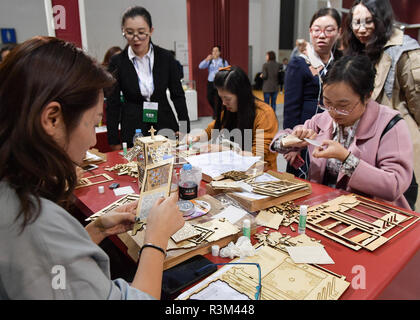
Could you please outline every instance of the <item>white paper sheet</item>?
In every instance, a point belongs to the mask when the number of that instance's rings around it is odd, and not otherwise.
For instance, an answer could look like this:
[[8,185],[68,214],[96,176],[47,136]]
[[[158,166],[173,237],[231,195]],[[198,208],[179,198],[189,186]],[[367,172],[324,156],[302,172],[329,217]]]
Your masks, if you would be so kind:
[[239,292],[227,284],[227,283],[220,280],[216,280],[208,285],[208,286],[199,292],[190,296],[190,299],[203,300],[250,300],[249,297],[244,294]]
[[129,194],[131,194],[135,193],[134,189],[130,186],[125,186],[127,187],[123,187],[117,188],[113,190],[115,195],[118,196]]
[[295,263],[304,263],[325,264],[335,264],[331,257],[329,256],[324,247],[320,246],[297,246],[293,247],[286,247],[287,250],[290,256]]
[[232,151],[224,151],[222,152],[207,153],[189,157],[185,158],[192,166],[196,166],[201,168],[203,173],[212,177],[213,178],[219,176],[223,173],[234,170],[237,171],[246,171],[253,165],[260,160],[260,157],[254,157],[242,156]]
[[213,216],[213,220],[214,219],[226,218],[230,223],[234,224],[246,215],[248,212],[244,210],[238,208],[234,206],[231,205],[226,208],[216,215]]
[[89,161],[98,161],[102,160],[102,158],[88,151],[86,153],[85,159]]
[[[222,274],[226,272],[230,269],[236,265],[225,265],[214,273],[210,275],[206,278],[191,288],[187,290],[181,294],[175,299],[178,300],[183,300],[195,291],[213,281],[219,277]],[[244,259],[240,259],[236,261],[234,262],[240,262]]]

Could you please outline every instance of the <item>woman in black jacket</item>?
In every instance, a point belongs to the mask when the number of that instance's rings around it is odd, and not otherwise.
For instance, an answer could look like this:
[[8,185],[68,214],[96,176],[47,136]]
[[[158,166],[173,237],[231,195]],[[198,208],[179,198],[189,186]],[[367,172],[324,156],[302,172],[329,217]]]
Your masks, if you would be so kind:
[[[136,129],[142,129],[145,135],[149,135],[147,132],[152,126],[162,134],[174,138],[175,132],[186,133],[190,131],[190,125],[184,91],[181,84],[179,71],[173,55],[167,50],[154,45],[151,40],[151,36],[154,30],[150,13],[145,8],[136,6],[127,9],[123,15],[122,22],[122,32],[127,41],[127,46],[122,52],[111,59],[109,70],[116,78],[117,82],[112,91],[107,97],[107,103],[106,107],[107,117],[108,142],[113,150],[120,150],[122,142],[127,142],[128,147],[132,147],[132,139]],[[166,92],[169,88],[171,98],[178,116],[177,120],[168,101]],[[121,123],[121,135],[118,134],[118,127]]]

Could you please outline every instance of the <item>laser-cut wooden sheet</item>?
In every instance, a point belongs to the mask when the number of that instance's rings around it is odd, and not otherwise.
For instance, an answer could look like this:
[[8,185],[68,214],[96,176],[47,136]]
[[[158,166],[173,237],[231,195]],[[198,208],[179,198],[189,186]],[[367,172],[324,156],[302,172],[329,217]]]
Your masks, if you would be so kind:
[[113,210],[118,207],[138,200],[140,195],[136,194],[129,194],[115,201],[106,207],[95,213],[86,219],[84,220],[87,221],[92,221],[96,219],[98,217],[108,212]]
[[86,187],[102,183],[108,182],[114,180],[114,179],[107,174],[106,173],[102,173],[102,174],[93,175],[91,176],[87,176],[82,178],[78,181],[78,185],[74,188],[76,189],[84,187]]
[[408,212],[388,206],[389,205],[381,204],[367,198],[352,194],[340,196],[332,200],[308,208],[307,227],[331,239],[356,251],[363,248],[367,250],[372,251],[381,246],[391,239],[395,237],[420,220],[420,218]]
[[[256,255],[242,259],[237,259],[232,262],[259,263],[261,270],[261,285],[262,283],[261,296],[261,300],[337,300],[345,291],[348,287],[350,283],[346,281],[344,276],[340,276],[319,268],[313,265],[305,264],[295,264],[288,254],[263,244],[257,251]],[[227,265],[222,268],[216,273],[181,295],[178,299],[198,298],[199,295],[202,299],[230,299],[234,296],[240,299],[241,293],[246,298],[251,300],[255,299],[256,288],[259,283],[259,279],[258,270],[255,265]],[[226,283],[229,288],[229,295],[224,297],[222,293],[209,290],[217,281]],[[233,289],[236,294],[232,294]]]

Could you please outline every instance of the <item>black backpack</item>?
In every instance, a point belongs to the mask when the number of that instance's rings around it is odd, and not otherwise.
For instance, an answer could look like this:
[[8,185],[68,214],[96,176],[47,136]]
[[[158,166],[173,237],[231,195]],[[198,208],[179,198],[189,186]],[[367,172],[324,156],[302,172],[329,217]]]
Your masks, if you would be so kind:
[[[411,209],[414,211],[418,193],[418,185],[416,181],[415,175],[413,170],[413,173],[412,180],[410,184],[410,185],[406,191],[404,192],[404,196],[409,204]],[[397,114],[389,121],[388,125],[387,125],[382,133],[380,138],[381,138],[399,121],[403,119],[399,114]]]

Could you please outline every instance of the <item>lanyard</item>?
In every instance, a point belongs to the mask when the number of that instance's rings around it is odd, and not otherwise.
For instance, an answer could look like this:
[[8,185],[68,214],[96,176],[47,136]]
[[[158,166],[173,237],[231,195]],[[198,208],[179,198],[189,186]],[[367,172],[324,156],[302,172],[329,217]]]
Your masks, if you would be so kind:
[[154,91],[154,86],[152,70],[151,66],[150,57],[146,57],[148,58],[149,74],[145,77],[146,79],[143,84],[143,88],[142,86],[142,82],[140,76],[140,67],[138,66],[137,59],[135,56],[132,60],[134,67],[135,67],[138,78],[139,87],[142,94],[145,97],[147,101],[150,101],[150,98]]
[[344,127],[338,125],[338,142],[342,144],[347,149],[348,149],[350,144],[354,137],[359,121],[359,119],[351,128],[349,133],[348,134],[346,141],[344,141]]

